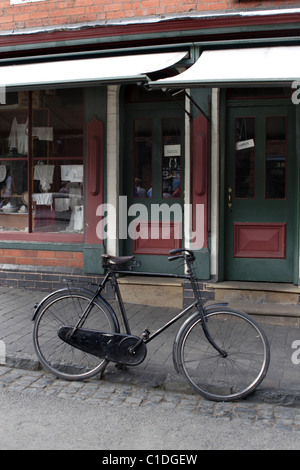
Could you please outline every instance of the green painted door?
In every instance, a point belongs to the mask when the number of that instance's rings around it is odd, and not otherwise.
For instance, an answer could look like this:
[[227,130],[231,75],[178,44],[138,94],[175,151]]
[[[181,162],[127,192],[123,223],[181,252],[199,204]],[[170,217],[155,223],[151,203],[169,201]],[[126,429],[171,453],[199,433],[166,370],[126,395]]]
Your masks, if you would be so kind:
[[121,182],[122,206],[122,226],[124,232],[120,251],[124,254],[134,254],[142,263],[141,270],[149,272],[174,272],[175,265],[167,261],[170,249],[182,246],[183,226],[183,199],[184,135],[184,113],[177,104],[167,102],[162,105],[158,103],[131,105],[126,108],[124,123],[124,137],[122,149],[122,171],[123,177]]
[[224,277],[228,280],[237,280],[287,282],[294,282],[294,271],[298,258],[297,245],[295,237],[296,227],[296,217],[295,213],[297,192],[296,183],[295,123],[294,106],[285,105],[268,106],[228,107],[227,112],[226,151],[224,196],[225,230],[224,261]]

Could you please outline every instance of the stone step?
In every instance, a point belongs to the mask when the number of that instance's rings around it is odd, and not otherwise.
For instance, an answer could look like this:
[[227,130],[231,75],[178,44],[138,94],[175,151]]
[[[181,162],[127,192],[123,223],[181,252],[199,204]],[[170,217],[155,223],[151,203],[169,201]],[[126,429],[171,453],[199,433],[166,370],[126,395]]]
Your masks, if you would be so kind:
[[228,305],[233,308],[243,311],[257,318],[259,322],[270,323],[278,325],[300,327],[300,306],[296,305],[289,304],[263,303],[262,304],[247,302],[229,302]]
[[235,281],[231,282],[222,282],[214,284],[206,284],[206,288],[209,290],[214,290],[216,300],[232,301],[240,301],[256,303],[278,303],[298,305],[299,301],[300,291],[299,287],[291,284],[275,283],[247,282],[242,282]]
[[248,282],[228,282],[230,281],[213,284],[207,284],[206,289],[215,291],[215,301],[221,301],[228,302],[229,306],[253,315],[259,316],[259,319],[278,324],[300,326],[300,307],[299,303],[300,289],[296,286],[291,284]]
[[174,308],[182,308],[183,302],[183,292],[184,280],[180,279],[172,279],[160,277],[144,277],[131,275],[133,276],[125,276],[119,279],[118,281],[122,297],[124,302],[153,306],[169,307]]

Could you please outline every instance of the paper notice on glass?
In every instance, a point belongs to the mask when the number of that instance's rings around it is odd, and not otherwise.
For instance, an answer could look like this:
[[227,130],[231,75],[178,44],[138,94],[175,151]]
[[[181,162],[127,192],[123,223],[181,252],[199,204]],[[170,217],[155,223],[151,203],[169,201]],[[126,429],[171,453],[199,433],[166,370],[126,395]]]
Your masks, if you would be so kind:
[[172,145],[164,145],[164,156],[167,157],[173,157],[180,156],[181,154],[181,145],[179,144],[174,144]]
[[236,149],[237,151],[242,150],[253,147],[255,146],[254,141],[253,139],[250,139],[242,141],[236,143]]

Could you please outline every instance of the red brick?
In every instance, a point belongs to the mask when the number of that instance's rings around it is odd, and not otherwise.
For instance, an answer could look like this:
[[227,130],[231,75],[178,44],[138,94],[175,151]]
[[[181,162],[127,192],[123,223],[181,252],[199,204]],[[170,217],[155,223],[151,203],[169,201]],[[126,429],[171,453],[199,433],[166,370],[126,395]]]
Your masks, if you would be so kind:
[[38,251],[38,257],[41,258],[45,258],[49,259],[50,258],[54,258],[55,256],[55,252],[53,251]]
[[20,255],[20,250],[16,249],[4,249],[3,251],[3,255],[6,256],[19,257]]
[[82,268],[83,266],[83,262],[79,260],[74,260],[69,262],[69,267],[76,268]]
[[74,252],[73,254],[73,258],[77,260],[83,260],[83,253],[81,252]]
[[56,252],[55,253],[55,258],[64,259],[68,260],[69,259],[73,259],[73,254],[72,252],[58,251]]
[[21,256],[26,258],[31,257],[35,258],[36,257],[38,256],[38,252],[34,250],[21,250],[20,255]]

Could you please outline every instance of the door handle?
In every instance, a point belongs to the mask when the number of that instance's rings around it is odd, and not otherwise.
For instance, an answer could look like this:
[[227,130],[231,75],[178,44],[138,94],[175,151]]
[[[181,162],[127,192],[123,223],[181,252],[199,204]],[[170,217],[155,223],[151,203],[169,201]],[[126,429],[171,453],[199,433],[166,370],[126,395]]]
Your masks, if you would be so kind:
[[228,189],[228,207],[231,208],[232,206],[232,189],[230,186]]

